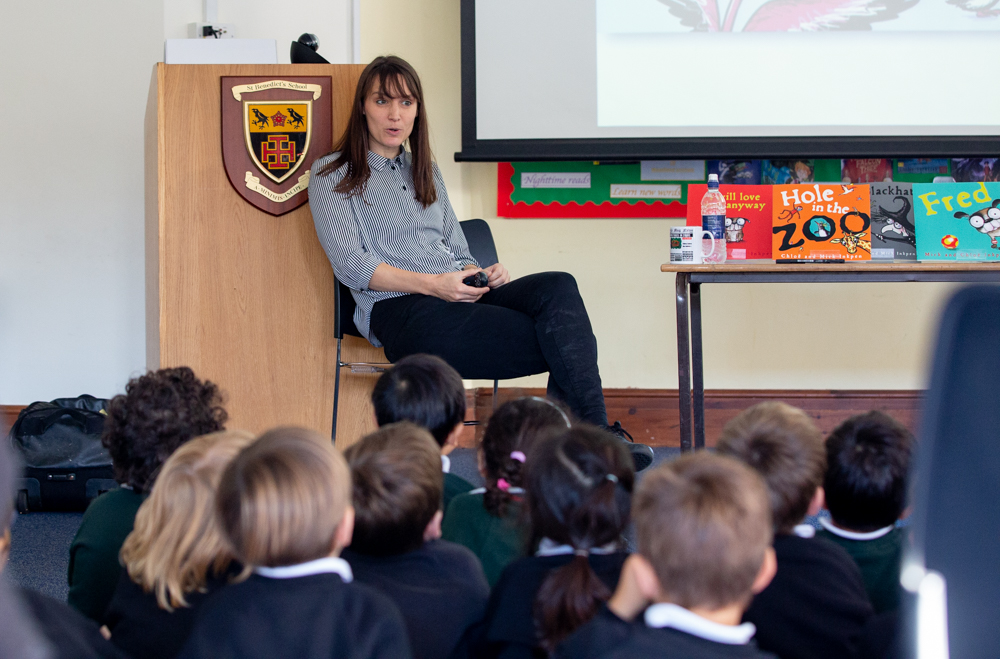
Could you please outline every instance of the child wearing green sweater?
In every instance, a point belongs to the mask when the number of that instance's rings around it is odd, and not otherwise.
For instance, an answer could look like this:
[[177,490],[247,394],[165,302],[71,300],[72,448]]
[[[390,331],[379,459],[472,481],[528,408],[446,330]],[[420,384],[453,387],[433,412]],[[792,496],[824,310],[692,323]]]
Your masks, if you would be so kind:
[[882,412],[873,411],[848,419],[832,432],[826,442],[828,468],[824,480],[825,504],[831,515],[830,519],[821,519],[824,529],[817,534],[843,547],[859,566],[866,588],[876,613],[898,609],[900,593],[900,564],[904,541],[903,531],[895,526],[906,508],[907,478],[913,443],[912,434],[897,421]]

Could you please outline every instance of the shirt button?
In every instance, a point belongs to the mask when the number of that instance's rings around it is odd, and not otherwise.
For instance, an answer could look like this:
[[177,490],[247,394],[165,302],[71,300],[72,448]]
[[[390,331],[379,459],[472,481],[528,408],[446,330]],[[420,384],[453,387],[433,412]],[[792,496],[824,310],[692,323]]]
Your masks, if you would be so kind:
[[404,184],[402,187],[402,188],[404,191],[408,189],[407,188]]
[[391,166],[391,169],[394,170],[396,169],[395,166]]

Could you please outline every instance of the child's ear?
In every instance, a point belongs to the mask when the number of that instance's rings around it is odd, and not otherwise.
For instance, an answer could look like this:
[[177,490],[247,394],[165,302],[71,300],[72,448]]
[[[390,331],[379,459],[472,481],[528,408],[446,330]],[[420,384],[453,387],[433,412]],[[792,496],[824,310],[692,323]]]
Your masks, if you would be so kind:
[[607,604],[610,611],[622,620],[631,621],[651,603],[657,601],[662,598],[661,586],[655,571],[647,560],[639,554],[632,554],[625,560],[617,588]]
[[808,507],[807,516],[815,516],[825,507],[825,492],[823,488],[818,486]]
[[442,534],[441,528],[443,516],[443,512],[439,509],[425,528],[423,536],[424,543],[425,542],[441,538]]
[[345,511],[341,521],[338,525],[335,533],[334,540],[333,555],[339,555],[342,549],[350,545],[352,540],[355,520],[355,511],[353,506],[348,506]]
[[458,447],[460,437],[464,429],[464,422],[459,422],[453,429],[446,438],[444,444],[441,448],[441,454],[446,455]]
[[752,592],[756,595],[763,591],[770,583],[774,577],[777,571],[777,566],[776,555],[773,547],[768,547],[765,552],[765,556],[754,582],[752,586]]

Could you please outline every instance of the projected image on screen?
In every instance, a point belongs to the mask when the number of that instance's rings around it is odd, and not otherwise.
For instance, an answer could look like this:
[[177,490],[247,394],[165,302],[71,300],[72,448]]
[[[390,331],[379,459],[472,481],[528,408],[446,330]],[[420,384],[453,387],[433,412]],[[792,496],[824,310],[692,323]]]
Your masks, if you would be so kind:
[[972,42],[991,52],[1000,44],[1000,0],[596,0],[597,126],[645,128],[667,137],[709,137],[779,135],[869,135],[998,134],[1000,83],[995,63],[964,55]]
[[[857,0],[653,0],[667,9],[673,20],[663,19],[662,31],[767,32],[840,30],[911,30],[918,29],[963,31],[1000,28],[1000,22],[987,20],[1000,15],[999,0]],[[986,19],[973,22],[969,19]]]

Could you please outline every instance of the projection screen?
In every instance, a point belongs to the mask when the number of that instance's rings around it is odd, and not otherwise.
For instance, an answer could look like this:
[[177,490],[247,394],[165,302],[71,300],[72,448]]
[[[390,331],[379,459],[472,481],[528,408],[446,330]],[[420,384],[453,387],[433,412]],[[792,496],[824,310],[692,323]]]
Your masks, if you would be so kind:
[[1000,0],[462,0],[462,67],[463,147],[456,160],[511,160],[769,157],[895,157],[1000,155]]

